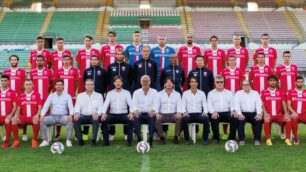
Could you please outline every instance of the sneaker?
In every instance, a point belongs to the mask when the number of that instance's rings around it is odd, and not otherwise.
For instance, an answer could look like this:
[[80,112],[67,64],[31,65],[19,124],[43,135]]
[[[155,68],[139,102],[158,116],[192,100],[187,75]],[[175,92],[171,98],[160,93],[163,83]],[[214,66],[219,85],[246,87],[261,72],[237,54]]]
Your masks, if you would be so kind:
[[49,142],[45,140],[43,140],[41,144],[38,146],[41,147],[49,146]]
[[292,144],[290,140],[291,139],[285,139],[285,143],[287,146],[291,146]]
[[22,135],[22,141],[26,142],[27,140],[28,142],[28,139],[27,135]]
[[260,141],[256,140],[254,142],[255,147],[256,146],[257,146],[261,145]]
[[66,141],[66,145],[67,147],[71,147],[72,146],[72,142],[68,139]]
[[212,144],[219,144],[219,140],[215,139],[213,141],[212,139]]
[[203,140],[201,141],[202,145],[208,145],[208,143],[209,145],[208,140]]
[[79,140],[78,143],[79,146],[83,146],[84,145],[84,141],[83,140]]
[[88,134],[83,134],[82,137],[83,140],[87,141],[88,139]]
[[102,146],[110,146],[109,142],[104,142]]
[[34,140],[32,140],[32,148],[37,148],[38,146],[38,141]]
[[298,138],[294,138],[293,141],[294,146],[295,145],[299,145],[299,139]]
[[174,136],[173,141],[174,144],[179,144],[179,141],[178,136]]
[[54,141],[56,141],[60,140],[60,136],[58,135],[56,135],[54,139]]
[[17,140],[18,141],[14,141],[11,147],[14,148],[20,147],[19,146],[19,141]]
[[185,140],[184,143],[186,145],[191,145],[191,141],[189,140]]
[[110,134],[109,136],[109,140],[112,141],[113,141],[115,136]]
[[241,146],[245,145],[245,141],[244,140],[240,140],[242,141],[239,141],[239,145]]
[[272,146],[272,142],[271,139],[267,139],[266,142],[267,147],[268,146]]
[[161,144],[165,144],[165,137],[160,137],[160,139],[159,139]]
[[228,136],[229,135],[225,134],[222,136],[222,140],[226,140],[224,141],[228,140]]
[[8,148],[9,146],[9,144],[4,142],[1,146],[3,148]]
[[157,133],[155,132],[153,135],[153,140],[157,141],[160,140],[160,139]]
[[281,133],[280,136],[280,138],[284,140],[285,139],[286,139],[285,133]]

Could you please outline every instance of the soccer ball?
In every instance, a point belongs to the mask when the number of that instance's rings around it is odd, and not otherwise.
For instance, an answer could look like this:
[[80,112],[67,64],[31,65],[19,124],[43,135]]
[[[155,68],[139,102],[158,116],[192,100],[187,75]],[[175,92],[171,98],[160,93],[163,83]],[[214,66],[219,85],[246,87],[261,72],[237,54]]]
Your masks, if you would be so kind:
[[64,145],[60,142],[56,142],[52,144],[50,149],[53,154],[62,154],[64,151]]
[[137,152],[141,153],[145,153],[149,152],[150,148],[150,145],[145,141],[141,141],[140,143],[139,141],[136,147]]
[[228,152],[236,152],[238,149],[238,143],[234,140],[230,140],[226,142],[225,145],[225,150]]

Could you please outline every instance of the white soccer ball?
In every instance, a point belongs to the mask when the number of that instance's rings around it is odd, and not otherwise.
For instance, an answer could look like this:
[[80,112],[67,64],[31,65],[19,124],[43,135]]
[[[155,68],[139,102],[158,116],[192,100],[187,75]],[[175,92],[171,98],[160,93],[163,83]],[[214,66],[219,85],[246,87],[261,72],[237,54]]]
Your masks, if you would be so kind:
[[140,143],[139,141],[136,147],[137,152],[141,153],[145,153],[149,152],[150,148],[149,142],[148,144],[146,141],[141,141]]
[[52,144],[50,149],[53,154],[62,154],[64,151],[64,145],[60,142],[56,142]]
[[228,152],[236,152],[238,149],[238,143],[234,140],[230,140],[226,142],[225,145],[225,150]]

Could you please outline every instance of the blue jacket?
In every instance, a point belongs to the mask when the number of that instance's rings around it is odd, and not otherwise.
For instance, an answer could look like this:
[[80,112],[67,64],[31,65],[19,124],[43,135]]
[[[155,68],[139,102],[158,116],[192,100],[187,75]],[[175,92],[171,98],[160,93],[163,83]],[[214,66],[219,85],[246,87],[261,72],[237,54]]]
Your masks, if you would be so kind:
[[124,63],[126,62],[121,63],[115,62],[109,65],[107,70],[108,84],[109,90],[111,90],[115,88],[114,83],[113,85],[114,79],[114,77],[118,75],[122,77],[123,79],[123,89],[130,90],[131,87],[133,82],[133,73],[131,65]]
[[106,92],[107,82],[107,78],[105,69],[104,69],[100,67],[92,67],[91,65],[91,67],[85,70],[84,75],[84,81],[85,83],[86,79],[90,79],[89,78],[94,80],[94,86],[95,84],[94,91],[102,94],[102,95]]
[[[205,92],[206,96],[208,95],[209,91],[211,91],[213,89],[214,85],[214,78],[212,72],[213,71],[211,71],[205,67],[201,68],[197,68],[189,72],[188,79],[187,83],[189,83],[190,77],[194,76],[194,77],[198,78],[198,88],[203,91]],[[189,89],[189,86],[188,87]]]
[[135,59],[134,59],[137,55],[138,59],[138,60],[142,59],[141,51],[143,46],[143,44],[141,44],[139,45],[139,49],[137,52],[135,46],[132,44],[131,44],[127,46],[125,50],[125,55],[128,59],[128,64],[130,64],[133,68],[134,62],[135,64]]
[[141,78],[143,75],[147,75],[149,76],[151,81],[150,86],[151,88],[155,88],[156,87],[157,71],[157,66],[155,62],[153,60],[149,59],[147,60],[141,59],[134,63],[134,65],[133,70],[135,79],[134,82],[135,82],[134,86],[134,90],[141,88],[141,84],[140,82]]
[[163,69],[161,73],[160,83],[160,87],[163,88],[164,88],[164,80],[168,77],[172,78],[174,81],[175,86],[175,90],[179,92],[180,93],[182,93],[182,87],[184,84],[185,80],[185,76],[184,69],[181,67],[177,65],[173,66],[174,65],[169,65]]
[[157,46],[153,48],[152,47],[150,54],[150,58],[155,61],[157,65],[158,71],[159,71],[163,70],[161,68],[162,63],[161,65],[161,60],[162,56],[164,59],[164,63],[163,67],[165,68],[166,67],[170,64],[170,55],[175,54],[177,53],[175,52],[174,48],[167,46],[165,46],[165,48],[164,53],[162,53],[160,48],[161,47]]

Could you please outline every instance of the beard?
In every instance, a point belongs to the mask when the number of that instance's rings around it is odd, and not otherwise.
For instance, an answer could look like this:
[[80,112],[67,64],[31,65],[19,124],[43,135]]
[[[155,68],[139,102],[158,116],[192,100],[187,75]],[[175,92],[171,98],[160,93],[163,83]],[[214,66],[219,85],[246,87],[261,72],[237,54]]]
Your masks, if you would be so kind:
[[14,64],[10,64],[12,65],[10,66],[14,68],[18,66],[18,63]]

